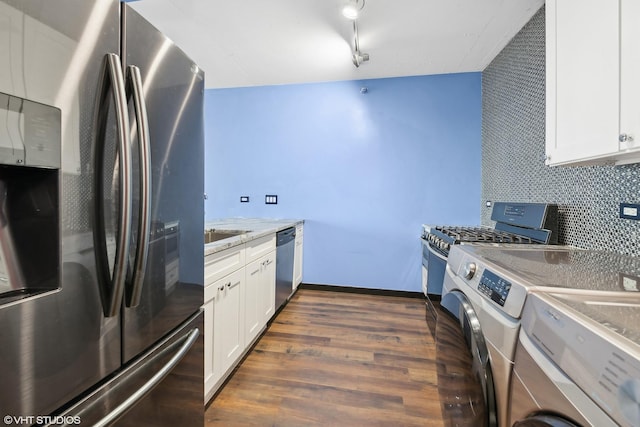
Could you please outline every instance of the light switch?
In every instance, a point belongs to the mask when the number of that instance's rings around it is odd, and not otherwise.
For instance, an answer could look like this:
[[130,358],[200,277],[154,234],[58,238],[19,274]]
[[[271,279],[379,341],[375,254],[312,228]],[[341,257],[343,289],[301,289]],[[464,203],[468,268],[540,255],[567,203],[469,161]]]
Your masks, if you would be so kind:
[[624,291],[640,292],[639,278],[621,273],[619,273],[619,282]]

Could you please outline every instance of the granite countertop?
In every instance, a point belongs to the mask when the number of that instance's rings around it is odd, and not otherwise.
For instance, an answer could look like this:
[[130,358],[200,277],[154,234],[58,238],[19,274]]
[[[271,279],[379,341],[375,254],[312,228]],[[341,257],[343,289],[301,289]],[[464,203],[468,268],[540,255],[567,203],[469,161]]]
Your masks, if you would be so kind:
[[281,219],[259,218],[225,218],[206,222],[204,231],[211,230],[236,230],[249,231],[246,233],[229,237],[224,239],[212,242],[204,245],[204,253],[205,257],[212,254],[279,231],[304,223],[304,220],[298,219]]

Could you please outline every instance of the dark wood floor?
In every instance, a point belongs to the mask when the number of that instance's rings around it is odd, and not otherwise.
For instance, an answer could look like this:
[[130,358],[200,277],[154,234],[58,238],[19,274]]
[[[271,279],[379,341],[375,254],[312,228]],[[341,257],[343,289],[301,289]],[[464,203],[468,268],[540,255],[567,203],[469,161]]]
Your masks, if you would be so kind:
[[422,299],[371,295],[307,289],[300,289],[282,311],[206,411],[206,427],[221,426],[438,426],[444,426],[437,385],[438,375],[435,358],[435,342],[425,320],[425,306]]

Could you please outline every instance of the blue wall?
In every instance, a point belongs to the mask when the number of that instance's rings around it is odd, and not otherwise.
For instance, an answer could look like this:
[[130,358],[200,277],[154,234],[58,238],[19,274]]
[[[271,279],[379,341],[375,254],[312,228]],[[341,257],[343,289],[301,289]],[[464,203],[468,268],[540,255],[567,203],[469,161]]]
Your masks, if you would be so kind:
[[[420,291],[421,255],[419,237],[422,223],[447,224],[478,224],[480,220],[481,108],[481,73],[456,74],[294,85],[208,90],[205,96],[206,145],[205,150],[205,220],[234,217],[305,218],[304,282],[396,290]],[[264,205],[264,194],[278,194],[278,205]],[[250,196],[250,203],[239,203],[241,194]]]

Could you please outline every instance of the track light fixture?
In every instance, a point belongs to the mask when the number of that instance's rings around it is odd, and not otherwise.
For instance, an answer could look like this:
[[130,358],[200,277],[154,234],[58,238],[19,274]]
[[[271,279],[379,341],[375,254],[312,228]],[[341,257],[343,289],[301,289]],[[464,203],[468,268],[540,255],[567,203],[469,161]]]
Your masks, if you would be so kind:
[[358,31],[357,21],[353,20],[354,38],[354,50],[352,55],[352,59],[354,66],[358,67],[364,62],[369,61],[369,54],[361,52],[359,44]]
[[365,0],[349,0],[344,7],[342,11],[343,16],[351,20],[355,20],[358,18],[360,11],[364,8]]
[[352,61],[357,68],[364,62],[369,61],[369,54],[360,51],[357,19],[365,4],[365,0],[348,0],[348,2],[343,8],[342,12],[345,17],[353,21],[353,32],[354,30]]

